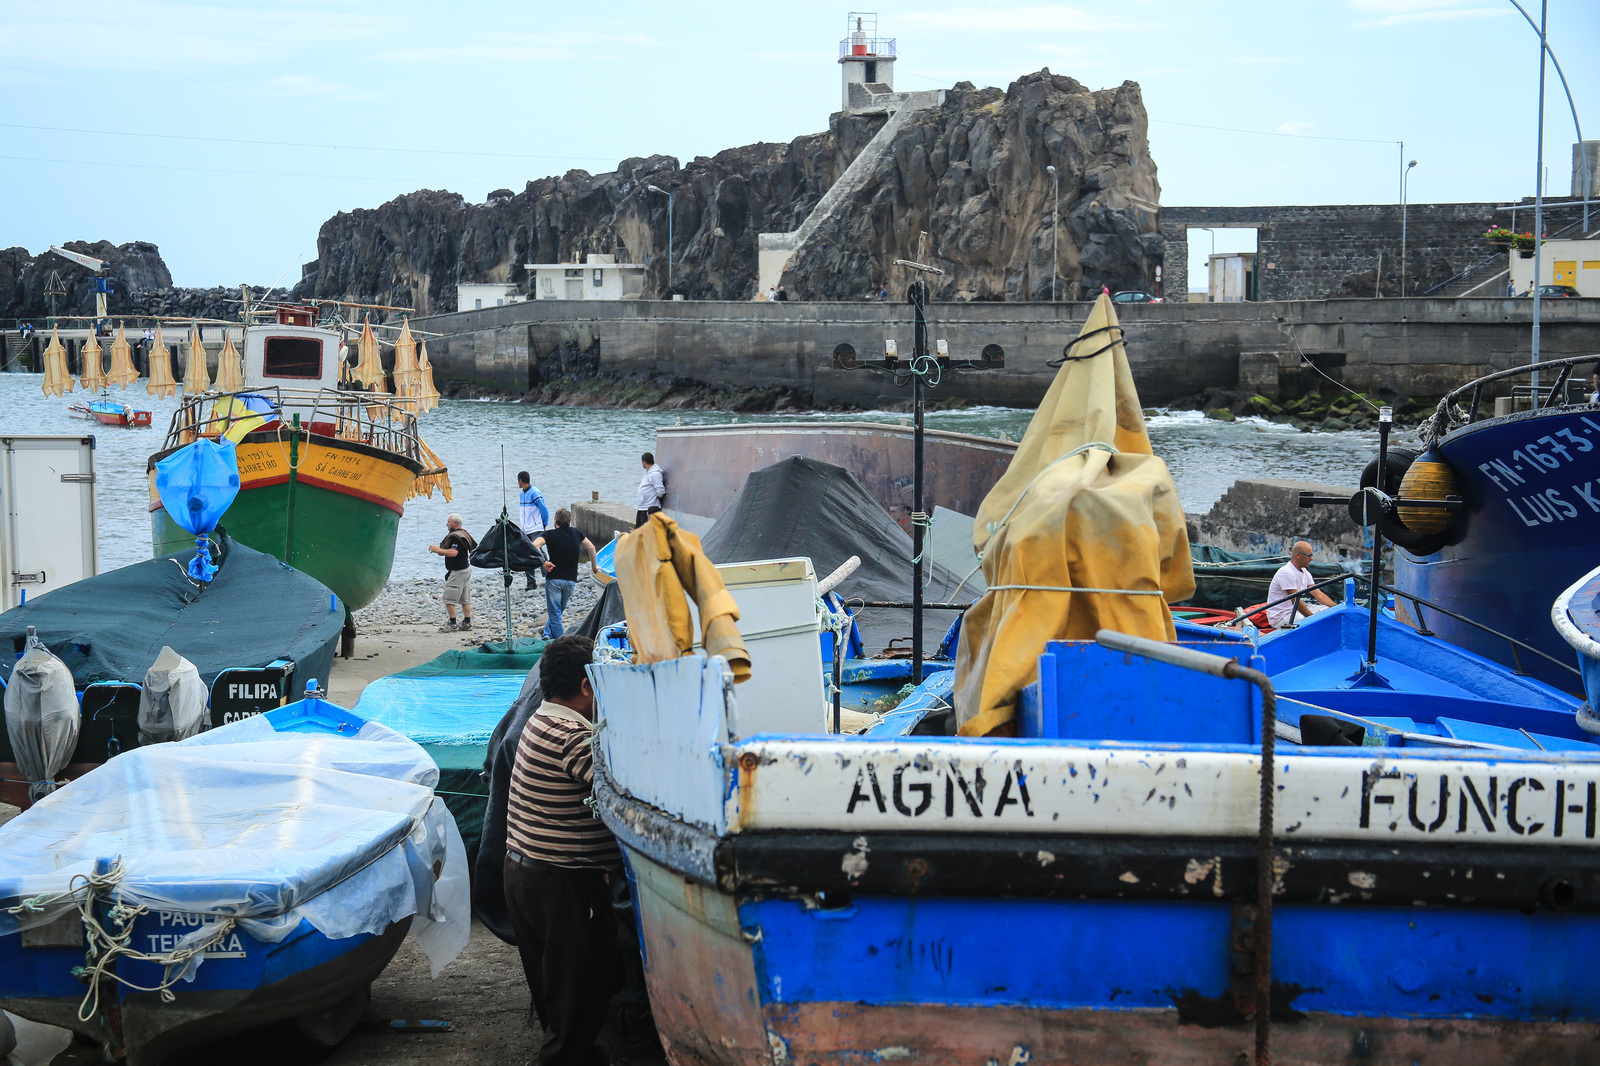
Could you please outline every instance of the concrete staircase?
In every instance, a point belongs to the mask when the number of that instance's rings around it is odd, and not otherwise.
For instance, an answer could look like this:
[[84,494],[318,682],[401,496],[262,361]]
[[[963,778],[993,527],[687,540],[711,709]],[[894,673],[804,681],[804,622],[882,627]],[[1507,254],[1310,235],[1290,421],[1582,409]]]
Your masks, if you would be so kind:
[[942,103],[943,91],[892,94],[894,104],[884,125],[862,149],[840,177],[826,192],[798,229],[782,233],[763,233],[758,236],[758,298],[779,283],[783,273],[800,249],[821,226],[835,215],[869,179],[890,151],[895,138],[910,114]]

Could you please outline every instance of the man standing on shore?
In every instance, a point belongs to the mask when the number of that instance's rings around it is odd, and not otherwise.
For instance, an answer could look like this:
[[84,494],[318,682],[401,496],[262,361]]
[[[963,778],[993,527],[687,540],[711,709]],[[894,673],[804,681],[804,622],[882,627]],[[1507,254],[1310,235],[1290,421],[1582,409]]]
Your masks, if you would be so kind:
[[[1269,587],[1267,600],[1269,604],[1310,588],[1316,582],[1309,569],[1313,556],[1311,545],[1305,541],[1298,541],[1293,546],[1291,557],[1275,574]],[[1268,623],[1275,628],[1282,628],[1298,620],[1298,616],[1309,617],[1316,612],[1333,605],[1333,601],[1319,589],[1311,589],[1308,595],[1317,601],[1316,605],[1308,604],[1303,596],[1267,608]]]
[[478,547],[475,539],[463,527],[460,515],[452,513],[447,517],[447,533],[439,545],[430,545],[428,550],[445,558],[446,576],[444,586],[444,597],[447,619],[440,632],[457,631],[456,606],[462,607],[462,617],[459,630],[471,630],[470,553]]
[[649,514],[661,511],[661,504],[665,494],[665,479],[663,470],[657,466],[652,452],[644,452],[641,457],[644,471],[638,490],[635,529],[647,522]]
[[[530,539],[535,538],[549,526],[549,513],[543,493],[531,484],[531,476],[528,471],[518,472],[520,523],[522,530]],[[528,571],[526,578],[526,590],[532,591],[536,586],[534,571]]]
[[544,563],[547,619],[543,632],[545,640],[560,638],[564,632],[563,615],[575,587],[578,566],[583,553],[587,552],[593,572],[597,574],[597,551],[589,539],[571,527],[572,511],[562,508],[555,513],[555,528],[545,530],[533,541],[535,548],[543,548],[548,558]]
[[621,876],[622,860],[615,838],[587,805],[593,793],[592,739],[595,696],[585,670],[593,655],[592,640],[565,635],[547,645],[538,666],[544,700],[521,731],[509,784],[503,886],[507,908],[536,1015],[547,1039],[533,1061],[539,1066],[584,1066],[607,1061],[596,1045],[614,989],[619,950],[609,879]]

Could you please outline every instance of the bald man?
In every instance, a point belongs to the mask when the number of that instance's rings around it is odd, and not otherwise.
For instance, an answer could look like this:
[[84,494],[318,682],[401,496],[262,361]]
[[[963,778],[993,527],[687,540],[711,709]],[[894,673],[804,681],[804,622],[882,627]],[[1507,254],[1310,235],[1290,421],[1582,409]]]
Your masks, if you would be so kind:
[[[1293,546],[1290,560],[1277,571],[1272,580],[1267,599],[1269,604],[1310,588],[1316,582],[1309,569],[1313,554],[1311,546],[1307,541],[1298,541]],[[1306,602],[1305,596],[1270,606],[1267,611],[1268,624],[1275,628],[1282,628],[1293,623],[1298,615],[1307,617],[1333,604],[1333,600],[1319,589],[1311,589],[1308,595],[1317,601],[1315,605]]]

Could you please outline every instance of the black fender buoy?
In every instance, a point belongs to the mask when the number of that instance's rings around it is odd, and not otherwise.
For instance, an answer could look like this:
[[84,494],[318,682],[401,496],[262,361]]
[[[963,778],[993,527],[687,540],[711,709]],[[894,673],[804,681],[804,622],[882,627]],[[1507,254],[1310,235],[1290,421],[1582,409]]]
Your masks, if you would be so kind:
[[[1415,555],[1422,556],[1434,554],[1448,542],[1448,530],[1424,534],[1416,532],[1403,524],[1396,515],[1382,515],[1382,530],[1387,540]],[[1381,490],[1390,497],[1400,495],[1401,486],[1413,463],[1417,462],[1419,456],[1414,450],[1403,448],[1389,448]],[[1357,525],[1371,525],[1380,515],[1376,510],[1363,507],[1364,492],[1351,496],[1348,512]],[[1374,456],[1362,471],[1360,486],[1364,490],[1378,485],[1378,457]]]

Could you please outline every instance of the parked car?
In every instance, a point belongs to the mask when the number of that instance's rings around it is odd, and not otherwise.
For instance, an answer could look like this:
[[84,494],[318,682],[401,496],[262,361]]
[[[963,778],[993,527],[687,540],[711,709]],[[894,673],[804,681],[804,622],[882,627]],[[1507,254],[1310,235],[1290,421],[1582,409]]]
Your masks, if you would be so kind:
[[1541,298],[1580,298],[1580,294],[1573,286],[1551,284],[1539,286],[1539,294]]
[[1164,299],[1146,292],[1137,290],[1119,291],[1112,296],[1112,301],[1120,303],[1162,303]]

